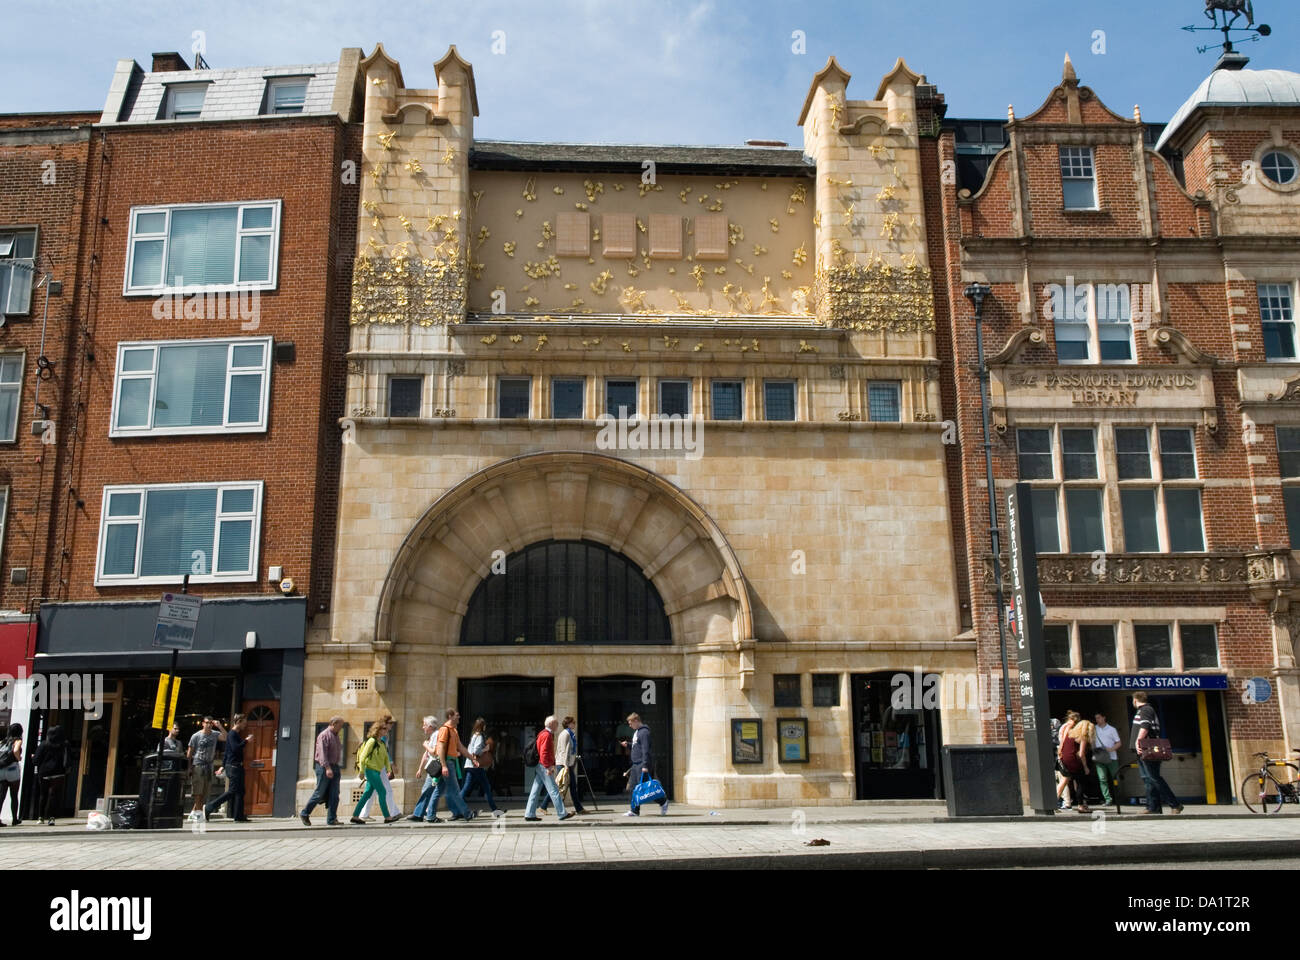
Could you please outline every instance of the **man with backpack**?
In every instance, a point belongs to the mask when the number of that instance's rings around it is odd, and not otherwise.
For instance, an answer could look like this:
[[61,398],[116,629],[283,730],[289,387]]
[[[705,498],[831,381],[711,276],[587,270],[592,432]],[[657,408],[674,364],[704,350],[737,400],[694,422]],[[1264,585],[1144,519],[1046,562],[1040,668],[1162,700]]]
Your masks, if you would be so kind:
[[524,758],[525,766],[535,766],[535,778],[527,801],[524,819],[529,822],[541,821],[536,814],[543,790],[549,796],[559,820],[566,820],[574,817],[574,812],[566,811],[554,778],[556,763],[554,745],[554,734],[558,724],[553,715],[546,718],[542,729],[536,739],[534,752],[525,747]]

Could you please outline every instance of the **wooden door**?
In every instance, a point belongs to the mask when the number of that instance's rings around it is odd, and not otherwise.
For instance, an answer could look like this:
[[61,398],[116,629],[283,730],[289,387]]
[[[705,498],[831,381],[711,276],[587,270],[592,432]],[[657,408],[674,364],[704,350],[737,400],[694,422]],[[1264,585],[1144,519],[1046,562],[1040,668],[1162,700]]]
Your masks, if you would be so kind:
[[268,816],[272,814],[275,771],[274,762],[277,738],[278,701],[244,701],[241,711],[249,717],[244,733],[246,737],[251,735],[253,739],[245,748],[245,811],[247,816]]

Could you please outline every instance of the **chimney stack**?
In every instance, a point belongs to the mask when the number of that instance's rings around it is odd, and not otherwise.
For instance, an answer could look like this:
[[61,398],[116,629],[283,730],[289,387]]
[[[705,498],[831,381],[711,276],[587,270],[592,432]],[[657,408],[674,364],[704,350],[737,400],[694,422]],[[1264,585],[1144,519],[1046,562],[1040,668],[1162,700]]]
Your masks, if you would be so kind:
[[154,52],[152,56],[152,72],[173,72],[188,71],[190,67],[178,52]]

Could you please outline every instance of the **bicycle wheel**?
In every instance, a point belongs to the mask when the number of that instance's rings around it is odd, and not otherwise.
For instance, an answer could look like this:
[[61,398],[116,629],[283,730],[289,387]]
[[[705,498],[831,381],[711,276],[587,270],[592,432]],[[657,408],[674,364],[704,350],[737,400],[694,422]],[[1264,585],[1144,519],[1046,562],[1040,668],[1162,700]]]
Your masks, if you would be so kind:
[[1240,796],[1250,812],[1270,814],[1277,812],[1281,807],[1283,798],[1277,782],[1271,774],[1254,773],[1246,777],[1242,782]]

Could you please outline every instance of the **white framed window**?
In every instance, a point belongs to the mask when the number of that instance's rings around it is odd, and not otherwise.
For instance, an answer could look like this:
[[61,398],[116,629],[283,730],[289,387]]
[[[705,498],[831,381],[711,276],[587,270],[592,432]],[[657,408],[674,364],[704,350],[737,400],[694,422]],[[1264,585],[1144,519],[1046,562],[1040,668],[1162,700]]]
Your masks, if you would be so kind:
[[281,115],[298,114],[303,112],[309,78],[305,77],[268,78],[264,114]]
[[96,585],[178,583],[189,573],[192,583],[253,582],[257,580],[263,488],[261,480],[248,482],[105,486],[102,502]]
[[[1198,477],[1193,430],[1189,427],[1143,427],[1116,427],[1115,432],[1119,494],[1125,551],[1130,553],[1201,552],[1205,550],[1201,485]],[[1158,455],[1152,458],[1154,432]]]
[[1276,361],[1295,361],[1297,356],[1293,301],[1291,284],[1281,283],[1259,283],[1257,289],[1266,359]]
[[177,120],[196,119],[200,117],[208,86],[208,82],[196,83],[172,83],[166,85],[159,119],[172,119]]
[[1132,321],[1132,296],[1129,284],[1091,283],[1075,284],[1067,280],[1067,284],[1053,284],[1051,291],[1051,307],[1059,363],[1132,363],[1135,358]]
[[118,347],[110,436],[263,432],[267,430],[272,337],[148,342],[122,342]]
[[1036,548],[1039,553],[1087,553],[1106,550],[1104,490],[1100,483],[1095,428],[1046,427],[1016,429],[1020,479],[1030,483]]
[[29,313],[32,287],[34,282],[35,266],[34,254],[36,242],[36,230],[12,230],[0,228],[0,315],[25,315]]
[[0,353],[0,442],[11,443],[15,441],[21,396],[22,376],[25,356],[21,353]]
[[1059,153],[1064,207],[1068,210],[1098,210],[1097,190],[1092,147],[1060,146]]
[[277,278],[281,202],[277,200],[218,204],[193,204],[131,208],[127,260],[123,294],[155,294],[194,289],[213,291],[241,289],[274,290]]

